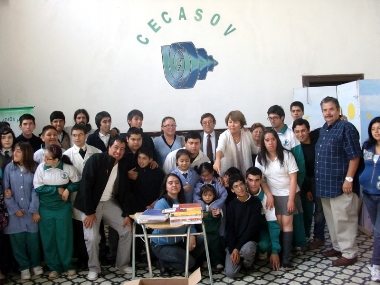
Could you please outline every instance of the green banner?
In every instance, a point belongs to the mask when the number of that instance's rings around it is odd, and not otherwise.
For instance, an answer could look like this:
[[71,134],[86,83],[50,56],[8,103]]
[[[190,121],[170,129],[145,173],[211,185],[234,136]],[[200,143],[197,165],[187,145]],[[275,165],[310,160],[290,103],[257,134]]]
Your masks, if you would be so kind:
[[19,128],[19,118],[24,114],[34,114],[34,106],[27,106],[29,107],[24,107],[4,108],[0,108],[0,122],[8,122],[10,125],[16,136],[16,137],[21,134],[21,130]]

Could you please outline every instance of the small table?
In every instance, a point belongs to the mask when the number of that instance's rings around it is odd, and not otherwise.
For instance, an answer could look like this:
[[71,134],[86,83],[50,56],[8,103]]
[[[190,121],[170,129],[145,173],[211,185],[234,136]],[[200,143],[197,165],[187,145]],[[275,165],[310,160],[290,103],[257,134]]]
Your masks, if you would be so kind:
[[[155,237],[186,237],[186,256],[185,277],[188,277],[189,248],[189,236],[204,235],[204,243],[207,262],[210,280],[210,284],[213,285],[212,272],[209,255],[207,240],[206,232],[204,224],[202,219],[202,232],[190,233],[190,229],[193,224],[177,225],[170,225],[169,219],[165,222],[161,223],[151,223],[139,224],[136,222],[135,215],[129,215],[134,220],[133,227],[132,264],[132,279],[135,279],[135,243],[135,239],[139,237],[143,238],[145,243],[149,273],[150,278],[153,278],[152,267],[150,258],[149,239]],[[170,234],[148,234],[147,231],[148,228],[155,230],[156,229],[172,229],[179,228],[182,227],[187,227],[186,233]],[[136,225],[140,225],[143,230],[143,234],[136,234]]]

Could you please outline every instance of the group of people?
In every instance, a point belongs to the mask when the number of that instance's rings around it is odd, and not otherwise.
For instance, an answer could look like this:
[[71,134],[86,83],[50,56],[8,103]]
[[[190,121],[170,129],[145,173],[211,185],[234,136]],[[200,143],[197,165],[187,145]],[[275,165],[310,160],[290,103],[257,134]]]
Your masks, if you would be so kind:
[[[176,134],[176,120],[172,117],[165,117],[161,124],[162,135],[153,139],[142,130],[143,113],[133,109],[126,118],[130,129],[123,136],[116,127],[111,130],[112,116],[103,110],[95,116],[96,130],[92,129],[87,111],[81,108],[74,113],[74,126],[65,126],[65,115],[60,111],[54,111],[50,117],[51,124],[44,127],[39,137],[34,135],[35,119],[28,113],[20,117],[19,126],[22,132],[17,138],[8,126],[0,126],[0,175],[2,182],[0,201],[0,252],[11,249],[18,264],[22,279],[31,279],[31,269],[34,275],[42,274],[41,252],[52,280],[61,274],[76,275],[73,257],[77,259],[77,266],[89,268],[87,280],[96,281],[104,263],[112,262],[120,272],[131,273],[132,222],[129,215],[149,209],[165,209],[179,203],[200,203],[206,213],[204,220],[212,266],[233,279],[242,268],[246,273],[252,270],[255,259],[268,260],[274,270],[293,270],[291,256],[324,247],[325,242],[324,229],[327,224],[333,247],[321,253],[326,257],[338,257],[332,261],[332,266],[349,266],[357,261],[358,248],[356,243],[359,184],[363,189],[364,200],[374,226],[374,247],[370,270],[373,281],[380,281],[380,202],[380,169],[376,168],[380,152],[380,117],[373,118],[368,128],[369,139],[360,147],[358,130],[340,115],[340,107],[337,98],[327,97],[321,101],[321,110],[326,123],[319,129],[311,130],[309,122],[303,118],[303,103],[296,101],[289,106],[293,121],[289,126],[284,123],[285,115],[283,108],[277,105],[271,106],[267,112],[271,128],[255,122],[249,130],[244,115],[239,111],[230,111],[225,118],[227,129],[223,132],[215,131],[216,119],[210,112],[202,115],[200,121],[203,131],[188,131],[184,137]],[[152,238],[150,247],[162,276],[169,277],[172,269],[185,269],[186,243],[181,237]],[[189,269],[204,265],[204,238],[200,235],[190,237]],[[185,228],[154,231],[159,234],[184,233]],[[12,260],[5,254],[1,263],[3,267]],[[107,237],[103,224],[109,225]],[[313,238],[310,231],[314,221]],[[195,225],[190,232],[198,231]],[[144,247],[137,245],[139,252]]]

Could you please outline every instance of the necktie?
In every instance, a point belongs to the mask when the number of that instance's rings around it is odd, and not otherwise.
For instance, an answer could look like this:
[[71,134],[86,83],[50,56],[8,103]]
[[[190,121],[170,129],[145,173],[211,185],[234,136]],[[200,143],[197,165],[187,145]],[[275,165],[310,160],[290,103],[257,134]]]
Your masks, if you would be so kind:
[[79,153],[84,160],[84,158],[86,153],[87,152],[82,149],[81,150],[80,148]]
[[211,135],[209,133],[207,136],[207,155],[211,162],[212,160],[213,162],[213,153],[212,148],[211,137],[210,139]]
[[182,174],[186,179],[188,174],[188,173],[184,173]]
[[9,151],[5,151],[4,154],[5,158],[8,158],[6,159],[10,158]]

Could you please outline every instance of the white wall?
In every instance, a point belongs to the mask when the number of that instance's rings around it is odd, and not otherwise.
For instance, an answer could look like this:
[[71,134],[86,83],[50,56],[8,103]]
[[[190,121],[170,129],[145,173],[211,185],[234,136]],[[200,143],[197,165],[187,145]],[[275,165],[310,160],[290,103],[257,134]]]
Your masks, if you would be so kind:
[[[63,0],[59,1],[13,0],[0,0],[0,107],[7,107],[9,98],[12,106],[34,105],[39,128],[49,122],[49,114],[54,110],[62,110],[67,116],[67,124],[72,124],[72,115],[77,108],[85,108],[90,112],[92,126],[97,111],[108,110],[113,118],[113,124],[123,131],[127,130],[126,115],[129,110],[136,108],[142,110],[145,116],[143,128],[147,131],[159,130],[161,119],[168,115],[176,117],[178,129],[200,128],[199,119],[204,112],[215,113],[218,122],[216,127],[223,128],[225,115],[231,110],[240,109],[246,116],[249,124],[259,120],[268,126],[266,111],[270,105],[277,104],[284,106],[287,116],[286,121],[291,121],[288,107],[293,98],[293,87],[302,87],[302,75],[365,73],[365,79],[380,79],[380,0],[288,0],[250,0],[209,0],[195,1],[173,0]],[[161,58],[161,46],[181,41],[192,41],[197,48],[205,48],[219,63],[213,72],[209,72],[206,80],[197,82],[194,88],[186,90],[178,90],[171,87],[164,77]],[[147,24],[152,18],[162,27],[156,34]],[[149,44],[144,45],[135,40],[138,33],[150,39]],[[165,24],[160,17],[165,10],[172,19],[171,24]],[[216,26],[210,25],[210,20],[216,12],[222,17]],[[197,8],[203,9],[203,19],[199,22],[194,19]],[[237,30],[226,36],[222,35],[231,23]],[[184,8],[188,20],[179,20],[180,7]]]

